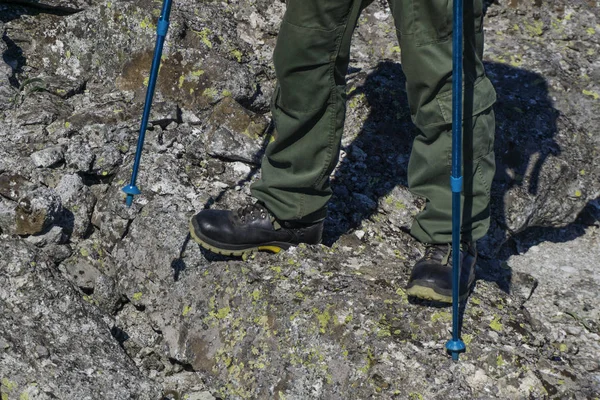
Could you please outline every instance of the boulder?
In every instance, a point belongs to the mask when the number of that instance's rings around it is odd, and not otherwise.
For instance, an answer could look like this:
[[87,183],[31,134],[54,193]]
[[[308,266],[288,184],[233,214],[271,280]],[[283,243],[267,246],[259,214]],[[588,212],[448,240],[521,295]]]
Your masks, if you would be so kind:
[[78,292],[61,278],[56,269],[41,256],[35,248],[22,241],[3,236],[0,241],[0,302],[0,311],[3,316],[0,320],[0,375],[2,379],[1,393],[5,398],[54,399],[58,398],[97,399],[103,398],[122,399],[132,398],[154,400],[161,396],[160,388],[141,374],[111,335],[111,328],[94,307],[84,301]]
[[208,120],[207,145],[207,153],[212,156],[232,161],[243,161],[249,163],[256,164],[260,162],[265,139],[263,138],[269,122],[263,117],[246,110],[231,98],[227,97],[214,108]]
[[91,217],[96,202],[96,198],[89,187],[84,184],[82,178],[78,175],[63,175],[55,190],[60,197],[63,205],[65,224],[69,233],[76,238],[82,238],[89,234],[91,227]]
[[53,225],[61,220],[63,210],[61,200],[55,191],[46,187],[39,187],[20,199],[16,209],[16,227],[15,232],[19,235],[31,235],[41,233]]
[[54,146],[32,153],[31,158],[33,162],[36,167],[51,167],[63,161],[64,159],[64,149],[59,146]]

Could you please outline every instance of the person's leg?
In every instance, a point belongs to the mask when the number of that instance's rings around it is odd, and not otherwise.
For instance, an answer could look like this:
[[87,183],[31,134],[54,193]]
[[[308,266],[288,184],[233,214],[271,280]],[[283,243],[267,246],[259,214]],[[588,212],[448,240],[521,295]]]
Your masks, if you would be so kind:
[[[410,233],[421,242],[439,245],[428,247],[426,254],[414,267],[407,287],[409,295],[441,301],[451,302],[451,261],[449,244],[452,240],[452,205],[450,184],[452,148],[452,0],[391,0],[401,51],[403,69],[407,78],[407,92],[412,118],[419,131],[414,141],[408,171],[409,186],[414,193],[426,198],[426,208],[416,217]],[[489,225],[489,203],[490,189],[495,170],[493,148],[495,123],[492,107],[496,97],[492,84],[485,75],[482,59],[483,46],[482,15],[482,0],[465,0],[464,31],[464,78],[463,165],[464,187],[462,197],[462,236],[465,243],[484,237]],[[473,268],[476,257],[476,250],[471,245],[464,247],[463,274],[461,278],[461,295],[466,295],[474,277]]]
[[[408,171],[409,186],[414,193],[426,198],[426,208],[416,218],[411,230],[412,235],[424,243],[451,243],[451,200],[450,177],[451,173],[452,75],[452,0],[391,0],[400,43],[403,69],[407,79],[407,91],[412,118],[420,133],[414,140]],[[491,184],[495,169],[493,148],[495,125],[492,106],[495,101],[495,91],[484,70],[483,61],[482,0],[465,0],[464,34],[465,38],[464,63],[465,79],[463,151],[464,164],[463,219],[463,237],[468,240],[476,240],[484,236],[489,226],[489,198]]]
[[345,77],[348,66],[351,36],[359,16],[363,0],[288,0],[286,13],[279,34],[274,56],[278,85],[273,96],[272,111],[276,130],[275,139],[268,147],[262,163],[261,178],[250,190],[258,202],[235,211],[221,210],[203,210],[190,221],[190,235],[206,249],[225,255],[242,255],[259,250],[277,251],[302,242],[314,244],[321,241],[326,204],[330,197],[329,176],[337,163],[345,114]]
[[345,80],[349,59],[351,37],[361,10],[362,0],[287,0],[287,8],[279,34],[274,54],[274,62],[278,83],[273,97],[272,114],[275,125],[275,140],[268,145],[261,169],[261,178],[252,187],[252,195],[263,203],[279,220],[290,220],[311,223],[323,220],[326,214],[326,205],[332,194],[329,183],[329,176],[337,164],[345,115],[346,90]]

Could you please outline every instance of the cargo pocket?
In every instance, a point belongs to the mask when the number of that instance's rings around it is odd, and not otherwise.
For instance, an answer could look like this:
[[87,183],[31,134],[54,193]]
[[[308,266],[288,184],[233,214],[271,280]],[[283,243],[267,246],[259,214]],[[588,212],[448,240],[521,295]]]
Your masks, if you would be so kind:
[[[424,127],[448,124],[452,124],[452,91],[448,90],[445,92],[437,95],[434,100],[422,105],[413,118],[414,123],[420,128]],[[483,77],[473,86],[473,97],[472,116],[476,115],[491,107],[496,102],[496,93],[492,83],[487,77]]]
[[[495,130],[495,121],[492,107],[496,100],[496,92],[491,82],[487,77],[483,77],[480,81],[475,84],[473,88],[471,103],[471,116],[473,148],[472,159],[477,159],[487,154],[493,149],[493,145]],[[450,91],[437,96],[436,101],[442,117],[444,122],[448,124],[452,124],[452,92]],[[467,111],[467,107],[463,107],[463,112]],[[469,133],[464,129],[464,134]]]
[[332,84],[331,77],[331,64],[332,56],[335,52],[338,29],[324,30],[300,27],[284,20],[279,33],[278,42],[273,56],[280,88],[276,104],[285,110],[305,113],[321,109],[328,103],[330,97]]
[[[472,116],[476,115],[491,107],[496,102],[496,93],[492,83],[487,77],[483,77],[473,87],[473,97]],[[452,123],[452,91],[449,91],[442,94],[438,95],[436,99],[441,111],[444,121],[439,121],[441,122]]]
[[[413,36],[417,47],[445,41],[451,39],[453,28],[453,0],[391,0],[391,6],[395,21],[397,31],[400,36],[407,35]],[[464,6],[465,10],[465,18],[473,18],[475,26],[475,32],[481,32],[483,19],[483,0],[465,0]]]
[[407,36],[411,36],[416,46],[418,47],[447,40],[452,35],[452,0],[391,0],[390,5],[394,18],[397,33],[399,37]]

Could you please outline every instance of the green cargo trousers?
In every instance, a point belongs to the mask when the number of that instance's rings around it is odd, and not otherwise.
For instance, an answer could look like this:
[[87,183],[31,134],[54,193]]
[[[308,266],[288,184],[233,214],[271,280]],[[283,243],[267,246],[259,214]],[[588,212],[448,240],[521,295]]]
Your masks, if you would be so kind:
[[[261,167],[261,177],[251,188],[252,195],[259,200],[279,219],[315,222],[326,218],[326,205],[332,194],[329,177],[338,161],[345,116],[346,92],[345,81],[349,60],[351,38],[361,12],[373,0],[287,0],[287,6],[274,51],[274,63],[278,83],[273,96],[272,111],[276,131],[275,140],[268,145]],[[451,173],[452,75],[452,0],[390,0],[401,52],[401,62],[407,81],[407,93],[412,120],[420,132],[414,141],[408,169],[408,182],[412,192],[427,199],[425,209],[416,216],[410,234],[423,243],[451,243],[451,200],[450,177]],[[476,240],[486,235],[489,225],[489,206],[490,188],[495,169],[493,149],[495,122],[492,106],[496,98],[495,90],[485,74],[483,63],[482,0],[465,0],[464,30],[464,101],[463,166],[464,186],[462,195],[463,239]]]

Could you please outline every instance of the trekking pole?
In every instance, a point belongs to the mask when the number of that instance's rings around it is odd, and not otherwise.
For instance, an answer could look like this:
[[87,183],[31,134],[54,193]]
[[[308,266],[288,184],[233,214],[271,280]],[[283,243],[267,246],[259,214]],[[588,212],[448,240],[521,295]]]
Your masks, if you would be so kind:
[[465,343],[460,339],[459,330],[459,283],[461,266],[460,261],[460,242],[461,220],[460,197],[462,189],[463,179],[461,173],[462,162],[461,158],[462,136],[462,97],[463,51],[463,0],[453,0],[453,48],[452,109],[453,122],[452,127],[452,172],[451,179],[452,201],[452,260],[453,264],[452,279],[452,339],[446,343],[446,348],[452,355],[453,361],[458,361],[460,352],[466,349]]
[[126,203],[129,208],[132,204],[134,195],[142,194],[136,184],[136,182],[144,141],[156,83],[162,54],[163,46],[169,25],[169,19],[171,8],[171,0],[163,0],[162,11],[157,24],[157,38],[154,53],[154,57],[152,62],[146,95],[145,104],[139,134],[135,159],[130,184],[122,189],[127,195]]

